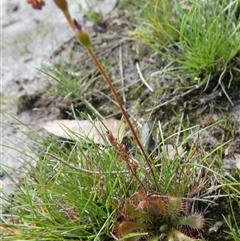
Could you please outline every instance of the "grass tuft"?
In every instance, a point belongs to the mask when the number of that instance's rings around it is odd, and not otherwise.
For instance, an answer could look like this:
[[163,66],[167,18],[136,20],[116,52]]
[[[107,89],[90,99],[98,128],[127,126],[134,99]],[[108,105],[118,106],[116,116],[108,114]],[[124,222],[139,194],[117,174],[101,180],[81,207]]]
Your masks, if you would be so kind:
[[176,68],[175,71],[185,79],[185,85],[193,84],[195,79],[198,79],[197,85],[205,84],[205,90],[210,85],[212,89],[219,84],[227,97],[227,90],[231,85],[235,75],[239,74],[239,67],[233,62],[240,50],[239,40],[240,36],[240,18],[238,17],[239,5],[239,0],[229,2],[225,0],[220,2],[196,0],[182,3],[178,1],[153,0],[139,7],[144,10],[139,13],[137,28],[133,34],[141,41],[145,43],[165,58],[173,62]]

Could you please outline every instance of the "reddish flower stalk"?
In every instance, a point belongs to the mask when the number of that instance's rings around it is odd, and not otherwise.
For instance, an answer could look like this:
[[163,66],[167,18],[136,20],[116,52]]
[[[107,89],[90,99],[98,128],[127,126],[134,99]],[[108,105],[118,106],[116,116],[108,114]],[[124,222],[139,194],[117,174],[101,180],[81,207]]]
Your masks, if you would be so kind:
[[88,34],[80,24],[78,24],[76,20],[74,20],[76,36],[80,43],[86,48],[95,64],[109,86],[112,92],[125,119],[137,143],[138,147],[139,147],[146,162],[148,166],[153,178],[157,189],[159,190],[158,183],[154,172],[150,161],[137,134],[128,116],[128,115],[123,106],[119,96],[116,90],[107,74],[105,72],[103,68],[92,49],[91,44],[91,42]]

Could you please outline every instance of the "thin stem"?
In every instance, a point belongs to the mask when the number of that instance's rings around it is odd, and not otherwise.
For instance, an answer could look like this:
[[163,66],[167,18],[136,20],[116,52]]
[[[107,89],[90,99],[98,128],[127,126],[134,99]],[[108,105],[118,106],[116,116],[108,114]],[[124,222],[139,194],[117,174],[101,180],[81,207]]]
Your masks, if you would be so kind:
[[69,24],[74,31],[75,29],[75,25],[73,19],[71,17],[70,13],[67,11],[63,11],[63,13]]
[[155,184],[157,189],[159,190],[157,180],[155,175],[150,161],[146,153],[132,124],[129,118],[127,113],[124,108],[118,95],[115,89],[115,88],[107,75],[104,70],[93,51],[91,47],[92,46],[87,46],[86,48],[88,51],[95,64],[106,81],[110,88],[118,104],[120,109],[124,116],[133,135],[146,161],[150,171],[154,179]]

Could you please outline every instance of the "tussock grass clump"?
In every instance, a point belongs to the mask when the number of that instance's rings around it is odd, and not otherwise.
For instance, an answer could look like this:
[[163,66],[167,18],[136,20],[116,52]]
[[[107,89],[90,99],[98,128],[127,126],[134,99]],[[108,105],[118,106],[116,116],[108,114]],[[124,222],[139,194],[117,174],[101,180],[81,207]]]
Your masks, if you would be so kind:
[[239,84],[239,66],[236,61],[240,50],[239,40],[240,34],[239,1],[206,1],[198,0],[181,2],[181,1],[152,0],[147,3],[142,3],[140,12],[138,18],[137,28],[133,33],[138,39],[148,45],[167,59],[174,63],[176,67],[172,76],[178,80],[176,76],[179,75],[186,81],[184,85],[193,84],[195,78],[195,84],[200,85],[205,84],[205,89],[209,86],[213,88],[219,85],[227,96],[227,91],[235,79]]

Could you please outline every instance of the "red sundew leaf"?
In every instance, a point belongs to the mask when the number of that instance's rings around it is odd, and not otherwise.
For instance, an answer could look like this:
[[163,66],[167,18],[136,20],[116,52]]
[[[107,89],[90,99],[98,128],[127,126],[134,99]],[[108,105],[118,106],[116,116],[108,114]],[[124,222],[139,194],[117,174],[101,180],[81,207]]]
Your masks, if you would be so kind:
[[201,239],[197,239],[193,238],[187,236],[181,232],[175,229],[172,229],[169,235],[169,237],[173,238],[170,240],[183,241],[201,241]]
[[[143,229],[146,228],[147,225],[143,223],[139,223],[136,221],[124,221],[116,225],[114,232],[117,238],[121,238],[133,232],[135,232]],[[139,237],[131,237],[133,238],[128,238],[122,240],[133,241],[138,240],[141,238]]]

